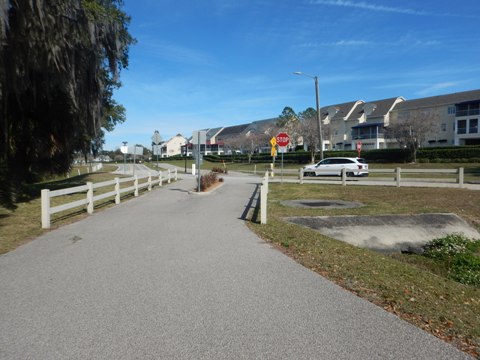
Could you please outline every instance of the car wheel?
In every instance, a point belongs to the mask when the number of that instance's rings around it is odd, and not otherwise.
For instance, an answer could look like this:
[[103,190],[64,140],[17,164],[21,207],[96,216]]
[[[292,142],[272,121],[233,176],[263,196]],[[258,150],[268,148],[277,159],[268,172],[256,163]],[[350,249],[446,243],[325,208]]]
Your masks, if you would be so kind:
[[353,177],[354,175],[354,173],[352,172],[347,172],[346,175],[348,177]]

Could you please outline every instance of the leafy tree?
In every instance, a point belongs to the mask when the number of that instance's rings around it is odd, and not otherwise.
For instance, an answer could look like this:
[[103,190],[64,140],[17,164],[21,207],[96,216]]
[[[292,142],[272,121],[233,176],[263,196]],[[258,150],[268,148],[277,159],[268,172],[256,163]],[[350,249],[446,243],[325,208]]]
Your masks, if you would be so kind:
[[319,141],[318,136],[318,127],[316,114],[317,114],[316,110],[310,107],[304,111],[299,114],[299,133],[303,140],[304,144],[306,144],[310,153],[311,159],[311,163],[315,163],[315,155],[316,145]]
[[399,114],[399,115],[396,121],[390,123],[386,129],[386,134],[387,138],[394,139],[398,142],[399,146],[407,151],[408,151],[410,162],[416,162],[416,156],[418,148],[425,143],[427,135],[432,131],[437,124],[437,119],[438,115],[431,109],[426,109],[422,110],[416,110]]
[[277,126],[288,133],[290,137],[292,145],[295,146],[299,135],[299,115],[295,113],[295,111],[290,107],[285,107],[282,112],[278,117]]
[[0,132],[2,136],[0,140],[0,197],[3,204],[12,206],[14,199],[11,185],[34,181],[47,174],[67,172],[75,152],[80,151],[85,154],[99,150],[103,143],[103,128],[109,132],[116,124],[125,121],[125,109],[112,99],[113,90],[120,86],[119,75],[121,69],[128,67],[128,50],[134,40],[128,32],[129,17],[121,10],[122,0],[67,0],[59,1],[29,0],[0,0]]

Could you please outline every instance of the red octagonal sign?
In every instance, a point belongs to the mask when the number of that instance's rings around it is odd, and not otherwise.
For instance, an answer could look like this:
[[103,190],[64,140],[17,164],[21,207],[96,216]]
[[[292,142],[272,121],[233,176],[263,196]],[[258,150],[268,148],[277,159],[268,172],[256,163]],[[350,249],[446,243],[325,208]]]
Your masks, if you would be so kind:
[[290,142],[290,138],[288,134],[284,132],[280,133],[276,136],[277,145],[281,147],[283,147],[287,146]]

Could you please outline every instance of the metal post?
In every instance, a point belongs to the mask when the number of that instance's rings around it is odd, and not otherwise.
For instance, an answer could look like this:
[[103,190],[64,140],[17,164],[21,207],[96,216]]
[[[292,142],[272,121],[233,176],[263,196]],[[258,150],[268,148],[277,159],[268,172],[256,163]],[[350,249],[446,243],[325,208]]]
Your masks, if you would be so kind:
[[319,96],[318,81],[318,77],[316,76],[314,77],[315,81],[316,99],[316,108],[317,122],[319,138],[320,152],[320,160],[323,160],[324,156],[323,155],[323,139],[321,121],[320,107]]
[[201,189],[201,181],[200,162],[201,151],[200,140],[200,131],[198,131],[197,140],[198,138],[197,145],[198,149],[197,154],[197,159],[198,177],[198,185],[197,192],[200,193]]

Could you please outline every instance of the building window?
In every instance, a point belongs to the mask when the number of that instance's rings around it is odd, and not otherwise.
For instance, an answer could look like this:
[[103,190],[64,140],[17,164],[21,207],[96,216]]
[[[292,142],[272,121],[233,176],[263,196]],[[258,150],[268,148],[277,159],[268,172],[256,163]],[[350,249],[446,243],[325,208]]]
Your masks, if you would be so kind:
[[448,114],[451,115],[456,113],[456,107],[454,105],[450,105],[449,107],[448,105]]
[[442,123],[441,126],[441,131],[444,131],[444,133],[447,129],[447,124],[446,123]]
[[457,134],[466,134],[466,128],[467,124],[465,123],[468,121],[464,120],[458,120],[457,125]]
[[469,133],[471,134],[478,133],[478,119],[470,119],[469,122]]

